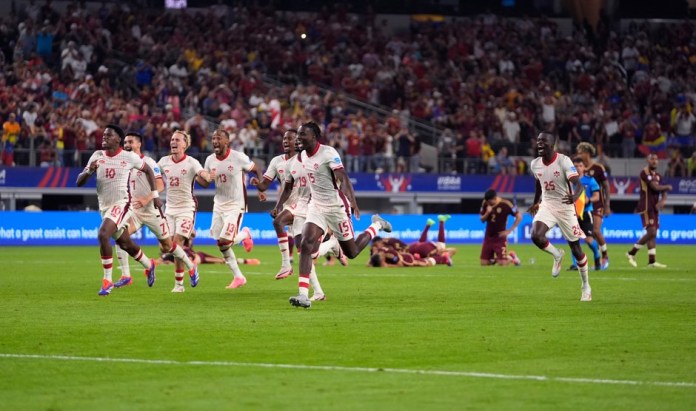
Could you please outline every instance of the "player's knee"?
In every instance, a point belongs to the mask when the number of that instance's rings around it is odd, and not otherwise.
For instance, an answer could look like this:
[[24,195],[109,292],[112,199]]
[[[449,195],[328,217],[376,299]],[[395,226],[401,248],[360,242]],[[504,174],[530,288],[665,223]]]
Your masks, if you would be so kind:
[[231,246],[233,241],[224,239],[220,239],[218,240],[217,241],[217,245],[220,251],[223,252],[227,251]]

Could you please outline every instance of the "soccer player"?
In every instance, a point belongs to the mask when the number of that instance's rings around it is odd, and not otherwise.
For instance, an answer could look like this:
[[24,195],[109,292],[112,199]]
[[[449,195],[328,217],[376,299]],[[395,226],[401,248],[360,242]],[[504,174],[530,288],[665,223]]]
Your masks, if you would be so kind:
[[[212,135],[212,144],[214,153],[207,157],[204,166],[211,178],[215,180],[215,193],[211,231],[212,237],[217,240],[217,245],[233,275],[233,280],[226,288],[235,289],[245,285],[247,281],[239,268],[236,256],[231,245],[242,243],[248,253],[253,247],[253,240],[248,228],[241,228],[244,214],[247,210],[247,200],[245,172],[255,172],[260,180],[261,173],[252,160],[245,154],[229,148],[229,133],[222,129],[216,129]],[[209,182],[199,181],[205,188]]]
[[[196,234],[194,230],[191,237],[181,248],[183,248],[186,254],[195,265],[204,264],[226,264],[226,260],[223,258],[214,256],[210,254],[200,251],[193,250],[193,241]],[[170,253],[163,253],[157,263],[174,263],[175,261],[174,255]],[[255,265],[260,265],[260,260],[249,258],[237,258],[238,264]]]
[[[584,161],[577,156],[573,161],[585,190],[585,197],[581,196],[578,200],[578,204],[576,204],[576,213],[578,213],[578,220],[580,227],[585,235],[585,241],[593,253],[594,261],[594,266],[596,271],[602,269],[600,257],[600,252],[597,243],[594,239],[593,210],[593,205],[599,200],[601,188],[595,179],[585,173],[585,168]],[[573,263],[568,270],[571,271],[577,270],[577,261],[573,255]]]
[[376,267],[406,267],[433,266],[437,264],[435,257],[423,257],[417,256],[403,249],[399,248],[401,244],[396,244],[397,247],[390,246],[387,238],[383,239],[377,236],[373,239],[370,251],[371,256],[366,265]]
[[149,260],[139,246],[132,241],[126,227],[131,214],[129,182],[128,181],[131,170],[136,169],[146,174],[154,207],[158,209],[162,208],[162,202],[159,198],[153,171],[144,160],[133,153],[121,150],[120,144],[125,135],[124,131],[118,126],[110,124],[105,127],[103,134],[102,150],[95,151],[90,158],[86,167],[78,176],[76,183],[78,187],[83,186],[92,175],[96,173],[98,201],[101,215],[103,220],[98,233],[103,271],[103,279],[101,288],[97,295],[104,296],[109,295],[113,289],[112,272],[113,256],[110,238],[114,238],[117,244],[144,267],[149,287],[155,283],[155,260]]
[[[502,266],[511,264],[520,265],[520,261],[513,251],[507,251],[507,237],[515,230],[522,220],[522,213],[513,203],[498,196],[495,190],[491,189],[486,191],[480,212],[480,216],[481,222],[486,222],[486,227],[485,236],[480,257],[480,265],[485,266],[497,264]],[[511,227],[507,229],[508,216],[514,216],[515,219]]]
[[[291,206],[297,204],[297,192],[300,190],[294,190],[284,208],[278,213],[275,207],[272,213],[273,218],[273,225],[277,235],[278,244],[281,254],[281,267],[275,277],[277,279],[283,279],[293,274],[292,264],[290,260],[291,248],[289,241],[293,236],[288,236],[285,227],[293,224],[293,214]],[[263,180],[259,182],[252,178],[251,184],[256,186],[260,192],[264,192],[274,180],[278,180],[282,187],[285,182],[285,177],[286,167],[290,159],[296,155],[296,141],[297,130],[291,129],[284,133],[282,141],[284,154],[276,156],[271,160],[267,169],[263,176]]]
[[[133,213],[128,223],[128,230],[129,234],[136,232],[145,224],[158,239],[162,253],[170,253],[184,264],[188,269],[192,287],[197,285],[199,277],[197,268],[187,255],[183,248],[172,242],[167,222],[161,212],[155,208],[152,202],[152,195],[149,188],[148,177],[140,171],[131,172],[128,184],[132,195],[131,204],[133,208]],[[153,170],[158,192],[163,192],[164,186],[158,164],[151,158],[141,153],[142,136],[134,132],[128,132],[125,138],[123,147],[124,151],[132,152],[139,156]],[[119,288],[132,284],[132,280],[127,253],[116,244],[116,250],[122,274],[120,279],[113,286]]]
[[[289,301],[293,306],[308,308],[312,306],[308,296],[309,279],[312,267],[312,260],[318,250],[318,240],[331,230],[339,241],[340,246],[347,257],[353,259],[366,247],[379,230],[391,232],[391,224],[376,214],[372,216],[372,224],[355,239],[351,217],[351,211],[359,220],[360,214],[350,180],[344,169],[339,155],[335,148],[318,143],[321,133],[318,125],[313,122],[304,123],[297,131],[303,151],[302,164],[307,176],[306,184],[310,187],[311,199],[307,211],[307,218],[302,230],[302,236],[299,271],[299,295],[291,297]],[[283,203],[291,193],[284,189],[279,202]]]
[[[274,218],[274,226],[281,229],[286,225],[291,224],[291,233],[297,245],[302,243],[302,230],[307,218],[307,212],[311,196],[311,192],[308,183],[307,171],[303,168],[303,160],[307,154],[301,150],[301,145],[296,131],[293,135],[297,154],[288,159],[283,179],[283,190],[271,214]],[[309,282],[314,292],[309,301],[324,301],[326,297],[317,276],[314,262],[313,260],[309,278]],[[345,266],[345,256],[341,255],[340,247],[334,236],[327,239],[328,233],[322,239],[320,247],[319,255],[325,254],[329,249],[333,248]],[[276,279],[287,278],[292,272],[291,267],[289,272],[281,270]],[[262,184],[253,178],[251,183],[263,188]]]
[[635,258],[636,253],[647,244],[648,252],[648,267],[655,268],[665,268],[667,266],[656,261],[656,237],[659,226],[659,211],[664,207],[667,197],[667,192],[672,190],[672,185],[664,185],[660,184],[662,177],[657,171],[658,162],[658,158],[656,154],[649,154],[646,159],[649,165],[640,172],[640,196],[636,211],[641,215],[642,222],[646,232],[626,255],[630,264],[634,267],[638,267]]
[[386,245],[390,245],[398,250],[402,250],[412,254],[417,258],[433,258],[437,264],[445,264],[449,266],[453,265],[451,257],[457,252],[456,248],[447,248],[445,242],[445,230],[444,223],[452,217],[449,215],[438,215],[439,226],[438,229],[438,238],[436,243],[427,239],[429,229],[436,221],[428,219],[424,228],[418,241],[407,245],[398,239],[390,238],[384,240]]
[[579,225],[574,205],[584,190],[575,167],[568,157],[555,151],[556,136],[549,132],[541,132],[537,138],[537,150],[539,157],[532,160],[530,168],[536,180],[536,186],[534,202],[528,211],[533,215],[532,240],[540,249],[552,255],[554,260],[551,276],[556,277],[560,274],[563,259],[565,252],[553,246],[546,237],[547,232],[557,224],[576,258],[582,284],[581,301],[591,301],[592,297],[588,274],[588,263],[587,258],[581,248],[579,240],[585,236]]
[[[170,141],[171,154],[163,157],[159,160],[158,164],[163,175],[167,193],[165,217],[168,225],[167,229],[177,246],[182,246],[191,235],[194,228],[195,216],[197,209],[197,202],[193,194],[194,181],[196,176],[200,177],[199,181],[210,182],[211,178],[208,172],[204,170],[199,161],[186,155],[186,149],[191,145],[191,136],[183,130],[175,130],[172,135]],[[184,262],[178,259],[175,264],[175,285],[171,292],[180,293],[186,291],[183,284],[184,272]],[[191,286],[195,287],[199,280],[195,270],[189,272]]]
[[599,199],[593,203],[593,233],[602,255],[601,266],[601,270],[606,270],[609,265],[608,251],[606,241],[602,231],[603,220],[611,214],[610,201],[610,192],[607,172],[604,166],[598,163],[592,161],[592,157],[596,154],[596,150],[594,146],[587,142],[580,142],[576,149],[585,166],[586,174],[596,180],[600,187],[599,195]]

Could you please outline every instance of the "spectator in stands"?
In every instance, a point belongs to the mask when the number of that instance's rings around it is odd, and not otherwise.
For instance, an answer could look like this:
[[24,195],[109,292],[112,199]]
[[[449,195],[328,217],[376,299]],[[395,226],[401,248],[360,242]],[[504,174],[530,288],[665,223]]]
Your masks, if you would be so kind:
[[638,129],[633,119],[632,113],[628,111],[624,114],[624,118],[619,128],[622,136],[622,157],[627,158],[633,158],[636,147],[636,135]]
[[488,163],[489,169],[492,174],[515,175],[515,168],[512,161],[508,156],[508,150],[506,146],[502,146],[496,155],[490,159]]
[[686,165],[683,156],[682,156],[680,148],[672,145],[669,149],[668,176],[671,177],[686,177],[687,174],[686,169]]
[[667,140],[661,129],[659,124],[653,116],[648,121],[643,130],[643,135],[642,142],[638,149],[644,156],[646,156],[652,153],[657,155],[659,159],[663,159],[667,158]]
[[674,133],[674,137],[669,142],[669,144],[679,147],[693,147],[693,133],[696,122],[696,118],[692,112],[691,108],[687,103],[686,99],[683,95],[679,95],[677,101],[677,106],[672,110],[671,117],[671,123]]
[[14,150],[19,140],[22,129],[20,124],[16,120],[16,115],[14,112],[10,112],[7,119],[3,124],[3,134],[0,140],[1,152],[1,164],[5,166],[14,166]]

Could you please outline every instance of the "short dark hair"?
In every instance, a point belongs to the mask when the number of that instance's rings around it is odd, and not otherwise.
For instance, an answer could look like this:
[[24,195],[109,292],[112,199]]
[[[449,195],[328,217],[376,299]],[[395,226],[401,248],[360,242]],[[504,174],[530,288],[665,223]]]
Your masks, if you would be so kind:
[[382,259],[379,253],[375,253],[375,254],[371,256],[370,261],[370,265],[374,267],[380,267],[381,265]]
[[125,137],[125,133],[121,127],[117,125],[113,124],[108,124],[104,127],[106,128],[110,128],[114,130],[119,136],[122,141]]
[[286,132],[289,132],[297,134],[298,132],[298,130],[294,128],[289,128],[291,129],[287,129]]
[[382,238],[379,236],[375,236],[372,240],[372,244],[376,243],[374,242],[382,241]]
[[222,128],[217,128],[213,133],[213,134],[217,133],[221,133],[225,135],[225,137],[229,139],[230,137],[229,133],[224,129]]
[[484,200],[487,201],[492,199],[496,197],[497,194],[495,190],[494,189],[490,189],[486,191],[484,195]]
[[576,156],[576,157],[573,158],[573,163],[576,164],[583,163],[583,162],[582,158]]
[[320,139],[321,135],[321,130],[317,123],[311,121],[306,123],[302,124],[302,128],[303,127],[311,129],[314,135],[317,140]]
[[136,132],[132,131],[131,131],[127,133],[126,134],[126,138],[127,136],[131,136],[136,137],[142,144],[143,139],[142,135]]

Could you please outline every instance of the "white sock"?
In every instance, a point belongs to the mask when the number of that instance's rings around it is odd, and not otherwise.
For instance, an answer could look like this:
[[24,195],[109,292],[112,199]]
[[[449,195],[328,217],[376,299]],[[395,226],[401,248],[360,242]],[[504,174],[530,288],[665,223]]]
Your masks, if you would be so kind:
[[586,255],[583,255],[582,259],[578,260],[577,264],[582,284],[582,289],[588,289],[590,288],[588,275],[589,267]]
[[142,265],[145,269],[149,269],[150,267],[150,260],[140,248],[139,250],[133,258]]
[[365,231],[365,232],[369,234],[371,240],[375,237],[382,227],[380,223],[379,222],[375,222],[370,225]]
[[310,283],[311,272],[309,275],[300,273],[299,276],[298,280],[299,290],[299,295],[303,295],[307,297],[308,297],[308,290]]
[[184,272],[185,271],[175,271],[175,284],[183,286]]
[[335,255],[335,254],[336,253],[332,251],[336,248],[335,247],[339,246],[338,241],[335,236],[331,236],[330,239],[320,244],[319,249],[318,256],[324,256],[331,252],[331,253]]
[[112,282],[112,274],[113,258],[111,257],[105,257],[107,258],[102,257],[101,261],[103,268],[104,273],[103,278],[109,281],[110,282]]
[[125,277],[131,277],[129,265],[129,257],[128,253],[124,250],[117,244],[116,247],[116,252],[119,263],[121,270],[121,275]]
[[175,243],[174,242],[172,248],[170,251],[174,256],[176,258],[183,262],[189,271],[190,270],[195,267],[193,263],[187,255],[183,248],[184,247],[179,246]]
[[560,251],[549,242],[548,241],[548,245],[544,248],[542,250],[554,256],[554,258],[556,258],[560,257]]
[[239,268],[238,263],[236,257],[231,247],[221,252],[226,262],[226,264],[230,269],[232,271],[235,278],[244,278],[243,274]]
[[605,252],[607,251],[607,247],[606,243],[604,244],[599,246],[600,251]]
[[240,230],[235,237],[233,241],[234,245],[239,244],[244,240],[249,237],[248,231],[246,230]]
[[285,231],[283,234],[279,235],[277,239],[279,248],[281,253],[281,267],[287,267],[291,266],[289,248],[288,235]]
[[319,282],[316,272],[314,264],[312,264],[312,268],[310,273],[309,280],[310,284],[314,291],[314,294],[324,294],[324,293]]

